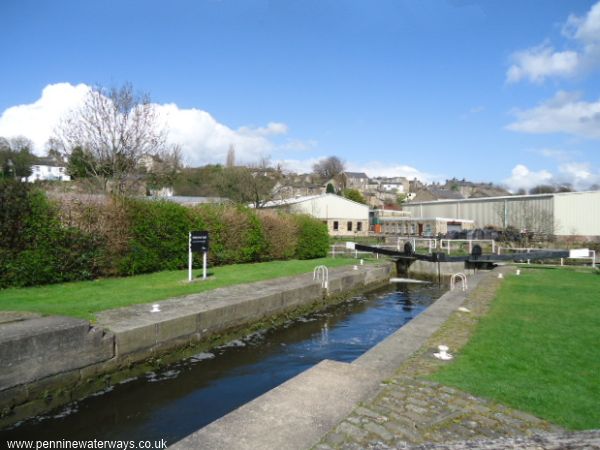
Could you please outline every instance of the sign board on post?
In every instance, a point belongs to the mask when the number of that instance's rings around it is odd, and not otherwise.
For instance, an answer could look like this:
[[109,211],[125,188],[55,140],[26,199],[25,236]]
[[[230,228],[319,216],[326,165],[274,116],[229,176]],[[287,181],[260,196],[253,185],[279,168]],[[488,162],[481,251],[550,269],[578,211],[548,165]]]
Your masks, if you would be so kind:
[[207,253],[209,249],[209,235],[208,231],[193,231],[189,233],[189,259],[188,263],[189,281],[192,281],[192,261],[194,252],[203,252],[203,279],[207,279]]

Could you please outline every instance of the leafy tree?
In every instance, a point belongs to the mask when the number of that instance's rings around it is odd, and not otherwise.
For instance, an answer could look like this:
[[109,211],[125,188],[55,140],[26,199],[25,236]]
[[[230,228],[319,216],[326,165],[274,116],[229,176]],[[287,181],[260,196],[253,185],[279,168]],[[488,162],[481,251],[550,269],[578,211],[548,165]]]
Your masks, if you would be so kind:
[[397,205],[401,206],[405,203],[407,199],[407,195],[404,193],[399,193],[396,198],[396,201]]
[[176,195],[193,196],[202,196],[215,197],[221,195],[221,180],[224,168],[220,165],[207,165],[202,167],[188,168],[183,168],[177,172],[173,182],[174,190]]
[[69,155],[67,163],[67,173],[74,179],[80,179],[89,177],[93,170],[93,166],[92,155],[86,152],[79,146],[73,148]]
[[360,203],[366,204],[367,203],[365,199],[361,193],[358,190],[354,189],[347,189],[343,190],[343,192],[344,197],[354,201]]
[[30,176],[32,172],[31,166],[34,164],[36,157],[30,152],[33,145],[31,141],[23,137],[20,137],[9,140],[4,138],[0,138],[0,176],[4,178],[13,178],[18,179]]

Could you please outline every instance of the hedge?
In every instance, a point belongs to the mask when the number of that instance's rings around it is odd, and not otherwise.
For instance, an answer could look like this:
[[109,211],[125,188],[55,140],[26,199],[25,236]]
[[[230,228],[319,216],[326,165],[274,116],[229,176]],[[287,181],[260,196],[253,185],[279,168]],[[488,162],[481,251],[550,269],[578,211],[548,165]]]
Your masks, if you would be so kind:
[[241,206],[225,205],[204,205],[190,208],[167,201],[139,199],[107,198],[100,200],[73,200],[50,201],[43,192],[26,183],[0,180],[0,288],[12,286],[28,286],[76,280],[92,279],[101,276],[130,275],[165,270],[175,270],[187,267],[188,243],[188,232],[194,230],[207,230],[210,235],[209,264],[216,265],[290,259],[309,259],[327,256],[329,239],[326,226],[310,216],[289,214],[281,212],[256,210]]

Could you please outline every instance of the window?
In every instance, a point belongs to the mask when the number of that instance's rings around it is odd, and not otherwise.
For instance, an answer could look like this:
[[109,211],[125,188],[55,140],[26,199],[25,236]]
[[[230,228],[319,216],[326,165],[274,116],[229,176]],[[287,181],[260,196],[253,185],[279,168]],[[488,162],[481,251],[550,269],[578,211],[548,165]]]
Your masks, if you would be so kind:
[[334,231],[338,231],[339,229],[339,223],[338,221],[334,221],[333,224],[333,229]]
[[347,223],[347,231],[352,231],[352,223],[353,222],[349,221]]
[[362,222],[357,222],[357,225],[356,230],[360,232],[361,230],[362,232]]

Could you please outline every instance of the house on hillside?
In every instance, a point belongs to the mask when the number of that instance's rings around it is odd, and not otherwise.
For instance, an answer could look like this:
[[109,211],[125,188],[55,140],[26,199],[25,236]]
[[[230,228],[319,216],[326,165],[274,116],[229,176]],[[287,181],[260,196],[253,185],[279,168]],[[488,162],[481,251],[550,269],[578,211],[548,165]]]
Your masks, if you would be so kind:
[[32,173],[29,177],[24,177],[22,181],[32,182],[44,180],[71,181],[71,177],[67,174],[67,170],[64,164],[52,158],[37,158],[35,164],[31,166]]
[[368,190],[369,179],[366,173],[359,172],[343,172],[344,179],[345,183],[345,188],[350,189],[356,189],[362,192]]
[[320,220],[328,226],[329,234],[333,236],[367,236],[369,229],[369,207],[365,205],[334,194],[322,194],[320,195],[308,196],[268,202],[262,207],[281,209],[291,213],[307,214]]
[[439,200],[462,199],[464,198],[459,191],[444,189],[434,186],[429,186],[426,188],[424,188],[417,191],[411,201],[416,202],[434,201]]

